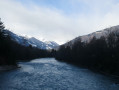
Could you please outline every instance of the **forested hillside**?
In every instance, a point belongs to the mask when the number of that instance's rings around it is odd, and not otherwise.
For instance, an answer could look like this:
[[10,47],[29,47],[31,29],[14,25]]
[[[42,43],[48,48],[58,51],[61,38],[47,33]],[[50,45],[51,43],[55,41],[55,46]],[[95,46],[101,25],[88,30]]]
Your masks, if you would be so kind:
[[53,51],[53,55],[54,53],[55,58],[61,61],[63,61],[74,64],[81,66],[83,66],[93,69],[98,70],[102,72],[105,72],[111,74],[119,75],[119,33],[115,32],[110,32],[112,33],[109,33],[106,37],[102,36],[99,38],[94,37],[89,41],[91,42],[83,42],[81,41],[83,40],[79,39],[70,46],[70,44],[68,45],[61,45],[59,49],[55,51],[54,49]]
[[30,60],[36,58],[44,57],[49,56],[49,52],[45,50],[43,50],[33,47],[30,45],[28,47],[21,45],[16,42],[12,40],[10,36],[5,34],[4,31],[4,27],[5,29],[3,22],[0,21],[0,65],[17,65],[16,62],[17,64],[17,60]]

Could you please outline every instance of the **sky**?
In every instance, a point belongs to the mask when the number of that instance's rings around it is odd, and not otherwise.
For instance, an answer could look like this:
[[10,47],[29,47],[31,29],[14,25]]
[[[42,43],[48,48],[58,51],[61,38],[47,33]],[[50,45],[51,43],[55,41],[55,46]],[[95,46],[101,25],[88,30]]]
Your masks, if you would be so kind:
[[119,0],[0,0],[0,17],[3,22],[4,22],[6,29],[8,29],[16,34],[31,37],[35,37],[40,40],[50,41],[54,41],[60,44],[62,44],[79,36],[84,35],[100,30],[113,26],[119,25]]

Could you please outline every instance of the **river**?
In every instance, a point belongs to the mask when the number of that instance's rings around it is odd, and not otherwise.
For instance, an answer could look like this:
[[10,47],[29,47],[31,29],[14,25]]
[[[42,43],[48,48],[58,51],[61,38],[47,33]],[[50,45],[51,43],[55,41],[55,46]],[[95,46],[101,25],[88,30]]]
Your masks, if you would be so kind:
[[41,59],[36,59],[29,62],[20,62],[19,65],[21,68],[9,71],[3,72],[0,73],[0,90],[119,90],[119,84],[115,84],[115,80],[106,76],[96,73],[84,68],[80,68],[66,63],[56,61],[54,58],[43,58]]

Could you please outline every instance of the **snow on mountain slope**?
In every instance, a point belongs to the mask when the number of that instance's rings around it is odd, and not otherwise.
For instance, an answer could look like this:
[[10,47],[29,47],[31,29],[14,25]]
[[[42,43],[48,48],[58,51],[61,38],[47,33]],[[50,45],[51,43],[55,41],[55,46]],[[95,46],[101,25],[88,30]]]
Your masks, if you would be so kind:
[[47,49],[52,49],[58,46],[59,46],[56,42],[52,41],[48,41],[44,42],[37,39],[33,37],[31,38],[29,38],[29,42],[35,45],[37,45],[38,48]]
[[[27,46],[32,45],[34,47],[36,47],[40,49],[52,49],[58,46],[59,46],[56,42],[52,41],[50,41],[44,42],[37,39],[33,37],[32,38],[22,37],[24,36],[19,36],[16,34],[8,30],[4,30],[4,35],[9,35],[10,36],[12,40],[16,41],[17,43],[27,47]],[[47,43],[48,42],[50,43]]]
[[108,33],[114,32],[118,32],[119,34],[119,25],[115,26],[112,27],[108,28],[107,28],[103,30],[97,31],[87,35],[80,36],[64,44],[65,45],[67,46],[68,44],[68,46],[73,44],[77,41],[81,39],[82,42],[88,42],[94,37],[98,38],[97,39],[101,37],[102,36],[106,37],[106,36],[110,34]]
[[59,46],[56,42],[52,41],[45,41],[46,45],[50,48],[49,49],[58,47]]
[[4,30],[4,34],[8,34],[11,38],[11,39],[15,41],[19,44],[26,46],[29,46],[30,45],[28,41],[26,40],[28,39],[22,36],[19,36],[8,30]]

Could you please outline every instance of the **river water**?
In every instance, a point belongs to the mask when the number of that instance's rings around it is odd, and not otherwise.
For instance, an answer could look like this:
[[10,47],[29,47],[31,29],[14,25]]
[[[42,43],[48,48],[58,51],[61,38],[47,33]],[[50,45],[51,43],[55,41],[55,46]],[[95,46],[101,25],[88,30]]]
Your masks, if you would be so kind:
[[84,68],[80,68],[66,63],[56,61],[54,58],[44,58],[40,59],[36,59],[29,62],[21,62],[18,64],[22,67],[18,69],[0,73],[0,90],[119,90],[119,84],[115,84],[115,80],[106,76],[96,73]]

